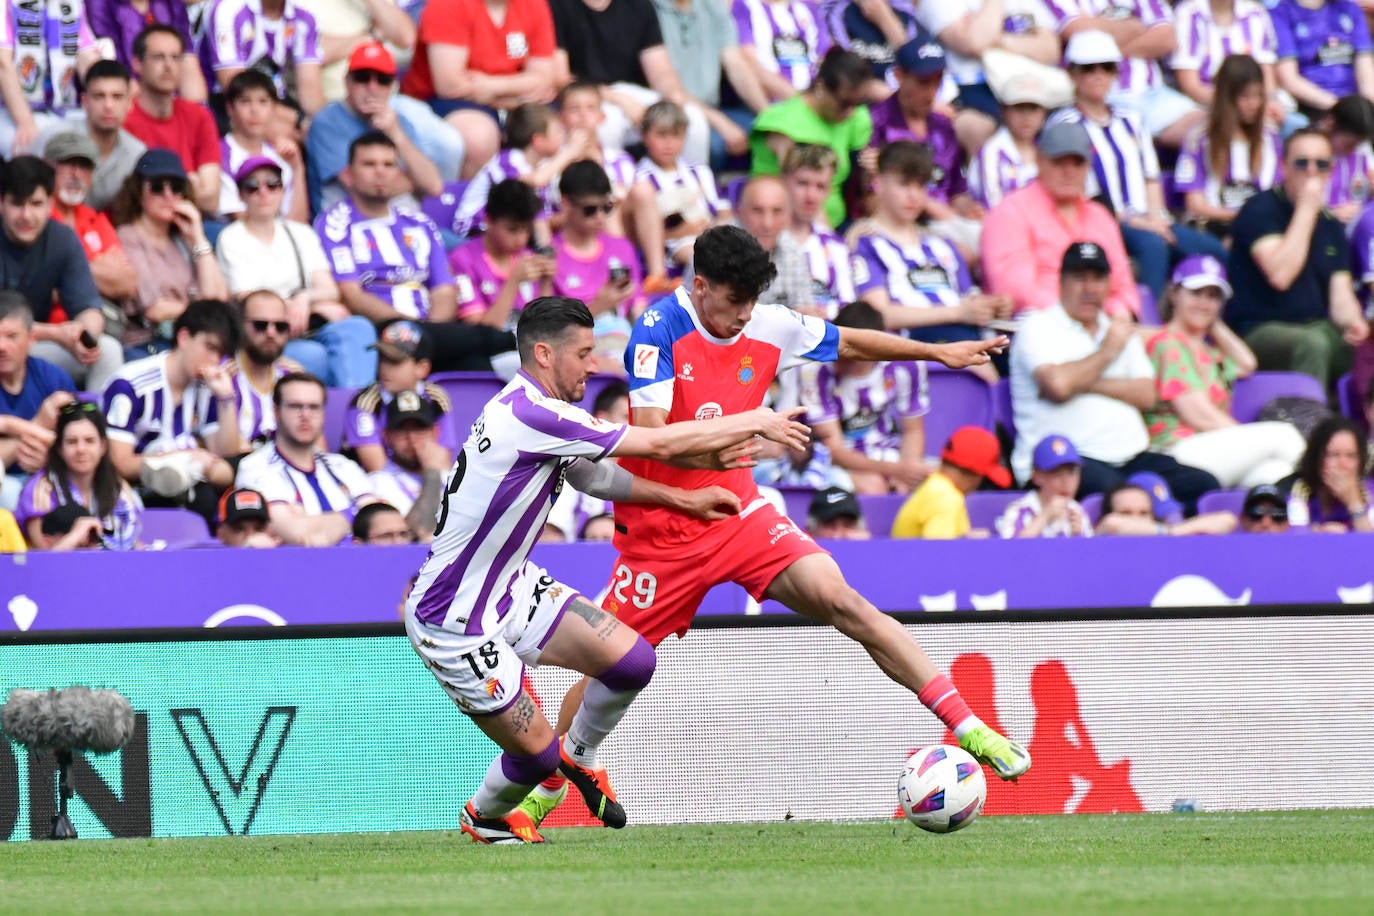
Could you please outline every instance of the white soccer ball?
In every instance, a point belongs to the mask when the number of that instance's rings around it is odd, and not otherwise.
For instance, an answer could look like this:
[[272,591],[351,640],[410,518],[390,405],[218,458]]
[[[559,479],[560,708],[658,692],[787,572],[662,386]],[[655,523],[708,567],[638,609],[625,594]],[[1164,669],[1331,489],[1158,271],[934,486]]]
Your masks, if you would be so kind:
[[981,766],[969,753],[958,747],[946,745],[938,745],[919,749],[909,757],[898,783],[898,800],[907,818],[920,829],[937,833],[950,833],[964,828],[976,818],[984,806],[987,795],[986,779]]

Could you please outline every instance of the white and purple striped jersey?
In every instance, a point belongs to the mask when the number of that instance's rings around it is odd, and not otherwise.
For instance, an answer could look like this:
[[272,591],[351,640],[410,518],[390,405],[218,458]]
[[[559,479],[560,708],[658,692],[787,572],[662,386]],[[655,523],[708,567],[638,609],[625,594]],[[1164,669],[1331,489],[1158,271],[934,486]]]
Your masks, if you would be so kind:
[[1105,126],[1086,116],[1077,108],[1072,106],[1055,111],[1046,121],[1046,127],[1059,123],[1079,122],[1084,125],[1092,142],[1095,155],[1086,193],[1090,198],[1105,193],[1118,217],[1146,213],[1150,210],[1146,190],[1147,181],[1159,181],[1161,172],[1152,138],[1139,118],[1132,113],[1112,109],[1112,118]]
[[487,404],[458,456],[449,477],[433,543],[407,601],[420,622],[469,635],[493,633],[512,609],[511,587],[524,565],[562,488],[567,469],[578,459],[599,460],[612,452],[627,434],[628,427],[595,418],[580,408],[550,397],[522,370]]
[[279,94],[284,97],[287,84],[285,74],[300,64],[322,64],[320,38],[315,18],[298,0],[286,0],[280,17],[273,19],[264,14],[261,0],[213,0],[203,19],[199,56],[210,87],[216,86],[215,71],[223,69],[245,69],[269,60]]
[[424,214],[409,208],[393,205],[386,217],[374,219],[361,214],[350,200],[343,200],[317,217],[314,226],[337,282],[358,282],[364,291],[382,300],[404,316],[423,319],[429,314],[429,289],[454,283],[443,243],[434,224]]
[[[1053,12],[1060,17],[1059,26],[1061,30],[1066,22],[1079,16],[1137,19],[1148,29],[1161,24],[1174,25],[1174,14],[1165,0],[1047,0]],[[1164,86],[1164,81],[1159,63],[1155,60],[1131,57],[1122,62],[1116,91],[1135,94]]]
[[751,47],[760,65],[766,70],[780,75],[799,91],[810,88],[816,67],[831,44],[829,33],[821,26],[817,4],[812,0],[733,0],[731,11],[737,27],[740,45]]
[[[624,151],[603,146],[602,151],[603,168],[611,183],[613,198],[618,201],[624,201],[636,180],[637,167],[634,158]],[[552,190],[556,193],[556,188]]]
[[77,60],[82,53],[98,49],[83,0],[6,0],[0,22],[0,47],[13,51],[12,66],[17,74],[19,87],[33,112],[50,111],[59,115],[69,111],[79,111]]
[[1281,178],[1282,141],[1278,133],[1266,128],[1260,154],[1259,170],[1251,175],[1250,143],[1241,136],[1231,142],[1227,171],[1222,175],[1215,174],[1211,164],[1210,147],[1204,128],[1199,127],[1185,137],[1174,171],[1175,188],[1181,193],[1202,191],[1207,204],[1237,210],[1256,193],[1273,187]]
[[311,469],[299,468],[289,462],[278,450],[276,444],[267,444],[241,459],[237,470],[235,486],[258,490],[269,503],[282,503],[300,506],[306,515],[319,515],[335,512],[351,515],[364,505],[375,500],[371,483],[362,468],[352,461],[336,453],[314,452]]
[[[978,13],[983,8],[984,0],[926,0],[916,5],[916,19],[924,28],[937,37],[965,17]],[[1036,29],[1057,31],[1057,14],[1040,0],[1003,0],[1003,30],[1010,34],[1026,33]],[[965,55],[946,45],[946,70],[960,86],[980,84],[986,81],[980,57],[976,55]]]
[[292,196],[293,182],[295,178],[294,171],[269,143],[263,143],[261,153],[248,153],[230,133],[224,136],[220,142],[221,165],[221,187],[219,203],[220,214],[226,216],[243,212],[244,206],[234,176],[248,159],[261,156],[271,159],[281,169],[284,192],[280,213],[285,217],[289,212]]
[[815,304],[826,309],[828,319],[833,319],[842,306],[854,301],[857,297],[854,283],[850,252],[843,239],[823,224],[816,222],[811,226],[811,233],[799,244],[811,278],[812,296]]
[[1229,55],[1251,56],[1260,65],[1271,65],[1277,62],[1277,40],[1270,15],[1263,5],[1253,0],[1233,0],[1233,22],[1224,28],[1213,19],[1210,0],[1181,0],[1174,9],[1177,45],[1170,62],[1173,70],[1196,70],[1203,84],[1210,85],[1224,58]]
[[648,182],[654,189],[660,213],[665,219],[678,214],[688,223],[703,219],[715,219],[731,209],[730,204],[720,195],[713,172],[707,165],[690,163],[680,158],[672,170],[663,169],[646,157],[638,162],[636,179]]
[[1364,142],[1348,155],[1334,157],[1327,205],[1333,207],[1353,203],[1363,204],[1371,198],[1371,180],[1374,176],[1374,147],[1368,142]]
[[422,473],[404,469],[390,459],[380,470],[369,473],[368,477],[374,496],[397,509],[403,516],[409,513],[419,495],[423,482]]
[[802,403],[806,409],[806,422],[812,426],[824,422],[838,422],[848,447],[875,460],[895,460],[899,459],[904,421],[923,416],[930,410],[926,368],[922,362],[877,362],[865,376],[842,376],[833,364],[820,365],[815,372],[803,372]]
[[962,296],[973,288],[966,262],[950,242],[936,236],[922,236],[916,245],[902,245],[881,234],[870,234],[862,237],[857,244],[852,262],[856,292],[861,298],[869,289],[882,288],[894,304],[915,307],[953,307],[958,305]]
[[1036,158],[1024,159],[1008,129],[1004,125],[980,148],[970,164],[968,172],[968,183],[971,196],[984,207],[990,209],[998,204],[1008,194],[1030,184],[1039,173]]
[[[1043,511],[1038,492],[1032,491],[1009,504],[994,525],[1001,538],[1014,538]],[[1078,525],[1075,529],[1066,519],[1049,523],[1041,530],[1040,537],[1048,538],[1081,536],[1090,538],[1093,534],[1093,529],[1086,513],[1075,500],[1069,503],[1078,509]]]
[[[524,153],[518,149],[505,149],[488,161],[466,187],[453,216],[452,232],[464,239],[484,226],[486,205],[491,189],[502,181],[514,179],[519,180],[534,170]],[[558,210],[558,198],[555,186],[550,185],[535,189],[543,205],[543,216],[548,217]]]
[[167,380],[166,364],[171,352],[165,352],[125,364],[108,383],[102,394],[102,404],[108,428],[108,439],[133,444],[135,453],[150,455],[173,451],[198,448],[218,430],[216,399],[204,383],[197,381],[187,387],[179,400],[174,399]]
[[[277,426],[273,401],[273,391],[271,387],[264,391],[258,390],[243,369],[241,354],[235,356],[226,366],[233,382],[241,437],[254,449],[267,442],[272,440]],[[271,377],[273,382],[292,372],[302,371],[302,367],[294,361],[286,357],[281,357],[273,363]]]

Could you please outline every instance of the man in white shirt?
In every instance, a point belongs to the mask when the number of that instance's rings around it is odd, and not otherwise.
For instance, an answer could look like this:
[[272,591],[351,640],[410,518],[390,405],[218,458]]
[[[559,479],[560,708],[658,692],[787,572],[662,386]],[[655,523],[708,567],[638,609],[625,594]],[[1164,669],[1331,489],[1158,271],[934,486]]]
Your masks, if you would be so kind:
[[1094,242],[1075,242],[1066,250],[1061,264],[1060,303],[1026,317],[1011,349],[1011,387],[1017,438],[1011,464],[1018,480],[1025,481],[1031,476],[1032,447],[1050,434],[1066,435],[1076,446],[1082,461],[1082,480],[1077,496],[1106,491],[1140,470],[1162,475],[1191,514],[1201,493],[1221,486],[1210,473],[1182,465],[1165,455],[1147,451],[1150,439],[1141,412],[1155,402],[1154,371],[1132,321],[1123,315],[1108,319],[1103,310],[1109,291],[1110,263],[1103,248]]

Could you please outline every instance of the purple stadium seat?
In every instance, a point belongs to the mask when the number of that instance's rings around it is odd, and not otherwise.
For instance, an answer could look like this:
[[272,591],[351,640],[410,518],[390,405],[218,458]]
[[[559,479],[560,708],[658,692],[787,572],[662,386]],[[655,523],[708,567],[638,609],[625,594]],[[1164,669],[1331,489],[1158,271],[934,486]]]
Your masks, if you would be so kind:
[[992,400],[993,416],[995,424],[1004,428],[1010,437],[1015,440],[1016,434],[1013,405],[1012,404],[1010,379],[1005,377],[998,380],[992,391]]
[[857,496],[863,513],[866,527],[874,538],[890,538],[893,523],[901,507],[908,497],[903,494],[865,494]]
[[460,180],[446,183],[439,194],[428,197],[421,201],[421,210],[427,216],[440,228],[451,233],[453,229],[454,217],[468,182]]
[[995,531],[995,524],[1010,503],[1025,495],[1025,491],[1015,490],[977,490],[966,495],[966,506],[971,526]]
[[778,486],[774,488],[782,495],[786,508],[786,514],[800,527],[805,528],[807,513],[810,503],[816,491],[809,487],[787,486]]
[[466,441],[472,425],[487,402],[501,391],[505,383],[492,372],[448,372],[433,374],[428,380],[443,389],[450,399],[452,408],[450,418],[459,443]]
[[1152,292],[1148,286],[1140,284],[1138,288],[1141,303],[1138,318],[1140,324],[1146,326],[1160,326],[1164,324],[1160,314],[1158,305]]
[[1241,423],[1253,422],[1264,406],[1276,398],[1283,397],[1304,398],[1325,404],[1327,400],[1324,386],[1314,378],[1303,373],[1289,372],[1257,372],[1250,376],[1237,381],[1234,387],[1231,415]]
[[196,545],[210,539],[210,531],[204,518],[188,509],[180,508],[151,508],[143,510],[142,519],[141,541],[146,545],[158,540],[164,541],[167,547],[171,548]]
[[342,444],[347,408],[356,393],[356,389],[348,388],[328,388],[326,396],[324,424],[323,431],[328,449],[332,451],[338,451]]
[[1367,437],[1370,431],[1366,419],[1365,414],[1352,373],[1347,373],[1339,378],[1336,384],[1337,399],[1341,414],[1352,421],[1360,432]]
[[1243,507],[1244,500],[1247,490],[1240,489],[1213,490],[1202,494],[1199,498],[1197,510],[1199,514],[1224,511],[1239,515]]
[[950,370],[932,365],[928,374],[931,409],[924,419],[927,455],[938,455],[953,432],[962,426],[971,425],[994,430],[994,416],[992,387],[979,377],[963,370]]
[[1101,516],[1104,494],[1100,493],[1095,493],[1085,497],[1079,501],[1091,523],[1095,526]]

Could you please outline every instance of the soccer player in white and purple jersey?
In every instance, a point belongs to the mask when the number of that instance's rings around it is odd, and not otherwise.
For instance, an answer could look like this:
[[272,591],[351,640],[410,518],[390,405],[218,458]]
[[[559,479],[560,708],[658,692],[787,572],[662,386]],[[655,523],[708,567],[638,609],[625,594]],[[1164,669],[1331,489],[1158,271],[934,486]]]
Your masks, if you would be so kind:
[[341,298],[351,311],[377,322],[399,317],[445,321],[454,317],[457,308],[454,284],[438,229],[422,212],[391,204],[389,191],[399,170],[396,144],[380,131],[369,131],[352,142],[349,153],[350,198],[319,214],[314,225],[340,289]]
[[321,75],[322,56],[316,19],[304,4],[289,0],[277,4],[279,12],[269,15],[264,9],[263,0],[213,0],[203,18],[199,53],[208,86],[225,88],[235,75],[245,69],[270,65],[279,98],[286,99],[289,87],[294,87],[296,100],[307,115],[318,111],[324,103]]
[[[478,842],[508,844],[543,842],[530,820],[515,808],[532,788],[558,769],[577,786],[592,813],[610,827],[622,827],[627,820],[595,758],[597,749],[653,675],[656,659],[652,647],[639,635],[527,560],[564,482],[604,498],[658,503],[684,509],[704,519],[720,519],[740,510],[738,498],[720,486],[688,491],[634,477],[603,458],[630,455],[665,460],[714,453],[758,435],[795,447],[807,441],[806,426],[766,409],[650,430],[596,419],[568,402],[579,400],[595,367],[592,316],[581,301],[543,296],[523,310],[517,331],[522,369],[485,408],[452,468],[430,550],[405,603],[405,625],[413,646],[448,694],[502,750],[460,817],[461,828]],[[524,667],[543,663],[579,670],[592,678],[562,743],[522,686]]]
[[790,206],[786,232],[801,249],[811,278],[813,298],[821,317],[832,319],[842,306],[856,299],[850,252],[843,239],[823,223],[822,210],[832,188],[837,156],[830,147],[813,144],[793,144],[781,165],[782,178]]
[[1222,5],[1231,7],[1219,18],[1211,0],[1182,0],[1174,8],[1177,45],[1170,60],[1180,89],[1200,104],[1211,105],[1213,79],[1228,55],[1245,55],[1251,57],[1263,70],[1266,93],[1275,87],[1275,67],[1277,60],[1277,40],[1269,13],[1262,4],[1253,0],[1234,0]]
[[482,167],[466,188],[454,213],[452,231],[460,237],[467,237],[483,227],[486,201],[493,186],[507,179],[519,179],[534,188],[543,204],[538,237],[547,239],[547,230],[542,224],[559,208],[555,185],[558,176],[567,164],[581,158],[585,147],[596,142],[594,133],[588,131],[578,135],[579,143],[564,144],[568,136],[552,107],[527,103],[510,111],[505,124],[506,147]]
[[809,88],[815,76],[815,70],[831,43],[829,30],[821,26],[817,4],[812,0],[733,0],[730,10],[737,27],[740,47],[756,66],[756,72],[771,101],[781,101]]

